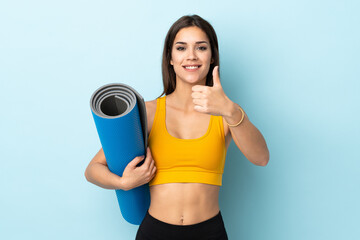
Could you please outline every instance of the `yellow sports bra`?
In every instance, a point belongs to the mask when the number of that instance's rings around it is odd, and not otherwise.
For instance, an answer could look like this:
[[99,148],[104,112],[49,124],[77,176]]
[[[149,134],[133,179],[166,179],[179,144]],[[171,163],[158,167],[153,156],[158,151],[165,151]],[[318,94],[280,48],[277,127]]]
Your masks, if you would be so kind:
[[157,99],[157,106],[154,121],[148,139],[149,145],[157,170],[155,177],[149,182],[149,186],[166,183],[183,182],[203,183],[208,184],[222,186],[222,176],[224,168],[226,155],[225,139],[222,116],[211,115],[207,132],[202,137],[194,139],[181,139],[174,137],[167,132],[165,120],[166,113],[165,109],[166,95]]

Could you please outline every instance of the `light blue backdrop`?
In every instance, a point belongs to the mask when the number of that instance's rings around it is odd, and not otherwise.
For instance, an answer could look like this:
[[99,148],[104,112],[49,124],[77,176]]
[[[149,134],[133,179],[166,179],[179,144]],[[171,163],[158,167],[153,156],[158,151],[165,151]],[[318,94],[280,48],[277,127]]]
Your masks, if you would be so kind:
[[251,121],[264,135],[270,151],[270,163],[265,167],[258,167],[248,162],[232,141],[228,152],[220,198],[220,206],[230,239],[265,240],[360,239],[359,221],[360,173],[359,141],[360,77],[360,5],[358,1],[289,1],[285,0],[267,1],[176,1],[16,1],[2,0],[0,4],[0,102],[1,106],[0,225],[0,239],[134,239],[138,226],[129,224],[121,217],[114,191],[102,189],[86,181],[84,174],[85,168],[100,146],[89,105],[90,96],[98,87],[111,82],[122,82],[131,85],[143,95],[146,101],[156,98],[162,91],[160,63],[164,38],[171,24],[185,14],[199,14],[213,25],[218,35],[221,60],[221,80],[226,94],[245,109]]

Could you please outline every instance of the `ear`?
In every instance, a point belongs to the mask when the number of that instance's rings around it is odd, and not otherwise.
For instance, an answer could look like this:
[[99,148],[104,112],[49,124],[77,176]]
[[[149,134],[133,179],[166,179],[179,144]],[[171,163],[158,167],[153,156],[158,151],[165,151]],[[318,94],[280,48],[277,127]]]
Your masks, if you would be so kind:
[[214,63],[214,59],[212,58],[210,63],[213,64]]
[[173,64],[173,62],[171,58],[170,63],[172,66]]

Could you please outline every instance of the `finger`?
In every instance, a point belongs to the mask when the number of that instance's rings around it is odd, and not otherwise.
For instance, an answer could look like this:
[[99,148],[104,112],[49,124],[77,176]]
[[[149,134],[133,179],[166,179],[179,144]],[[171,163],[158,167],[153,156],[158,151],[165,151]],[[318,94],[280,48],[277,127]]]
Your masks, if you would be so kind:
[[213,70],[213,74],[212,72],[213,78],[213,86],[221,86],[219,74],[219,66],[215,66]]
[[192,98],[203,98],[204,96],[205,95],[200,92],[193,92],[192,94]]
[[206,113],[206,108],[204,108],[204,107],[199,105],[195,105],[194,107],[194,111],[195,110],[202,113]]
[[132,167],[136,167],[138,163],[140,163],[144,158],[144,156],[138,156],[134,158],[128,165]]
[[192,91],[194,91],[197,92],[195,91],[201,92],[205,90],[206,87],[207,89],[207,86],[200,85],[196,85],[192,87]]
[[205,106],[206,100],[207,99],[194,98],[193,101],[194,104],[196,105]]
[[149,147],[147,147],[147,154],[144,165],[146,165],[146,167],[149,167],[151,162],[152,158],[151,152]]
[[154,166],[155,165],[155,161],[154,160],[150,162],[152,163],[150,164],[149,168],[150,172],[151,170]]
[[157,168],[155,167],[157,166],[153,166],[153,168],[151,170],[151,174],[154,174],[155,173]]
[[154,176],[156,172],[156,167],[154,165],[154,168],[152,170],[152,176]]

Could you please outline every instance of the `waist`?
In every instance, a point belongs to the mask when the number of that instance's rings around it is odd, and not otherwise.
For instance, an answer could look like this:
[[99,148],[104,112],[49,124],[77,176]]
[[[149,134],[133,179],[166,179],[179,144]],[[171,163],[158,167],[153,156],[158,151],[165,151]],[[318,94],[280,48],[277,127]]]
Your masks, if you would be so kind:
[[216,215],[220,211],[218,202],[220,186],[198,183],[169,183],[152,186],[150,188],[151,202],[149,212],[152,216],[164,222],[177,225],[186,225],[199,223]]

